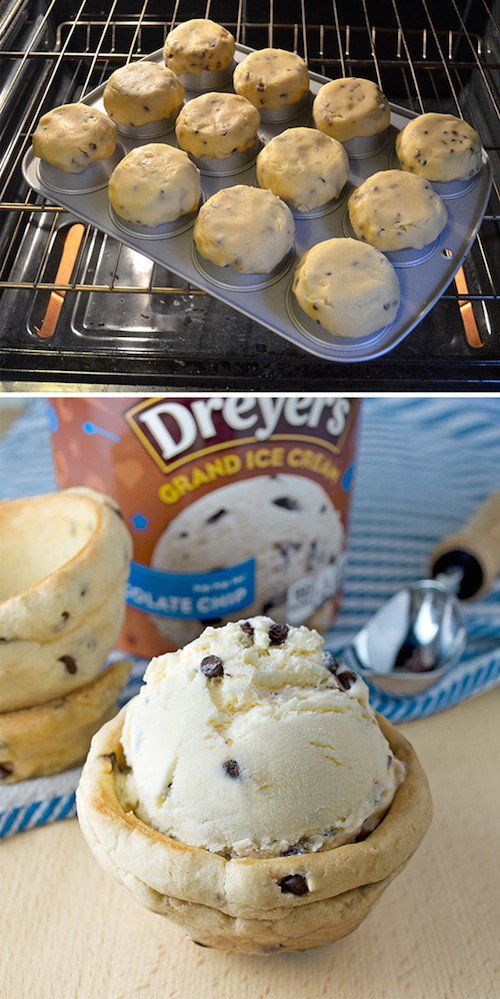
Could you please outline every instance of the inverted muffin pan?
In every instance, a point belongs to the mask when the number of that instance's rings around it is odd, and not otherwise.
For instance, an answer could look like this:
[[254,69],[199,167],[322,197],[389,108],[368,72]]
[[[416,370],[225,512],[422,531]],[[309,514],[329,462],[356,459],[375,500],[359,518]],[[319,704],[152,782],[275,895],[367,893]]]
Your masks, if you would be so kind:
[[[30,149],[23,159],[23,173],[28,184],[53,203],[56,195],[59,204],[83,221],[93,225],[308,352],[330,361],[350,363],[378,358],[399,344],[430,310],[453,279],[473,243],[485,211],[492,183],[491,166],[485,152],[480,173],[466,182],[432,185],[444,200],[448,214],[447,224],[437,240],[423,250],[387,254],[396,271],[401,289],[401,304],[393,322],[372,334],[353,339],[330,335],[304,313],[291,292],[294,270],[305,251],[323,240],[351,235],[347,205],[349,194],[369,176],[380,170],[400,168],[394,149],[395,136],[415,114],[407,109],[391,104],[391,123],[387,132],[373,140],[358,139],[346,145],[350,164],[350,177],[340,197],[320,210],[304,213],[293,211],[296,229],[295,250],[269,275],[241,275],[232,267],[216,267],[198,253],[192,240],[195,215],[166,230],[130,226],[111,212],[107,192],[107,180],[118,159],[134,148],[153,140],[140,135],[120,134],[116,153],[97,167],[91,165],[79,175],[68,175],[41,162]],[[310,93],[307,99],[276,114],[262,114],[258,142],[247,159],[241,153],[232,161],[211,161],[201,166],[202,202],[221,189],[240,183],[258,187],[254,158],[261,145],[289,127],[314,126],[311,112],[313,99],[328,78],[310,72]],[[165,122],[165,130],[155,129],[154,141],[177,145],[171,122]],[[103,85],[87,95],[83,102],[103,111]],[[204,73],[204,90],[233,91],[231,81],[222,86]],[[190,78],[181,77],[186,87],[186,102],[199,94]],[[237,44],[234,60],[241,61],[252,49]],[[164,62],[161,49],[147,57],[150,61]]]

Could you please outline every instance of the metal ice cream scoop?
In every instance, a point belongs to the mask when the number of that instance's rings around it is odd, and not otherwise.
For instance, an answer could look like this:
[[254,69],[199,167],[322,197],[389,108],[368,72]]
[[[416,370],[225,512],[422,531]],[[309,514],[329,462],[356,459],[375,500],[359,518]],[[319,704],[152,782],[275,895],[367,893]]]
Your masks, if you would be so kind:
[[379,688],[391,694],[411,694],[433,684],[460,660],[466,645],[466,630],[460,602],[483,595],[490,589],[500,569],[500,491],[485,501],[461,530],[440,542],[432,553],[430,561],[431,578],[417,581],[398,591],[377,611],[341,654],[343,661]]

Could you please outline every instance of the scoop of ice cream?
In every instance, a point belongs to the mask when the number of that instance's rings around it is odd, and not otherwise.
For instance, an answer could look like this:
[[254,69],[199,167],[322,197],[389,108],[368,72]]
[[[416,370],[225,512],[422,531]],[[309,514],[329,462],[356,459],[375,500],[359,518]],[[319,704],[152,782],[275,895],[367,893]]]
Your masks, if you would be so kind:
[[371,708],[365,683],[323,649],[323,640],[315,630],[278,624],[263,615],[217,628],[207,627],[201,636],[181,650],[151,660],[141,692],[128,705],[122,737],[123,749],[130,772],[121,778],[121,795],[124,805],[153,827],[183,842],[228,856],[273,856],[322,850],[348,842],[373,829],[387,810],[404,775],[402,764],[396,760]]

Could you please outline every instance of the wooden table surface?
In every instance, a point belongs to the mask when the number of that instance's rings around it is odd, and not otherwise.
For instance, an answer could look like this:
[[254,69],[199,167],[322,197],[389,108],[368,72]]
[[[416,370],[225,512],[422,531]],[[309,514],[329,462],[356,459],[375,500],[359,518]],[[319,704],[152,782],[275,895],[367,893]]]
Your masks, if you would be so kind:
[[500,687],[444,712],[399,727],[413,744],[429,777],[434,803],[433,826],[404,872],[395,880],[358,930],[333,945],[299,954],[261,957],[225,953],[199,948],[169,921],[142,908],[98,866],[83,840],[77,820],[72,819],[19,834],[0,843],[0,996],[4,999],[267,999],[497,999],[500,995],[500,951],[497,946],[500,921],[499,837],[500,805],[498,787]]

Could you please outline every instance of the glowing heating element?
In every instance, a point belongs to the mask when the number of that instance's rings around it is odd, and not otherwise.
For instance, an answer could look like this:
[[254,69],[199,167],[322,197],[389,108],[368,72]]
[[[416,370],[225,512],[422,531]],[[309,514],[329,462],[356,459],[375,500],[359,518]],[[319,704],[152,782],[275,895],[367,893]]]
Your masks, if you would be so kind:
[[[471,347],[478,348],[483,346],[477,326],[474,314],[472,302],[467,300],[459,299],[459,308],[467,340]],[[455,276],[455,284],[459,295],[463,295],[468,294],[468,287],[463,268],[462,266]]]
[[[55,284],[66,285],[70,283],[71,278],[85,229],[82,224],[74,224],[68,231],[55,280]],[[37,332],[41,338],[51,338],[54,334],[67,290],[56,290],[51,293],[43,321]]]

